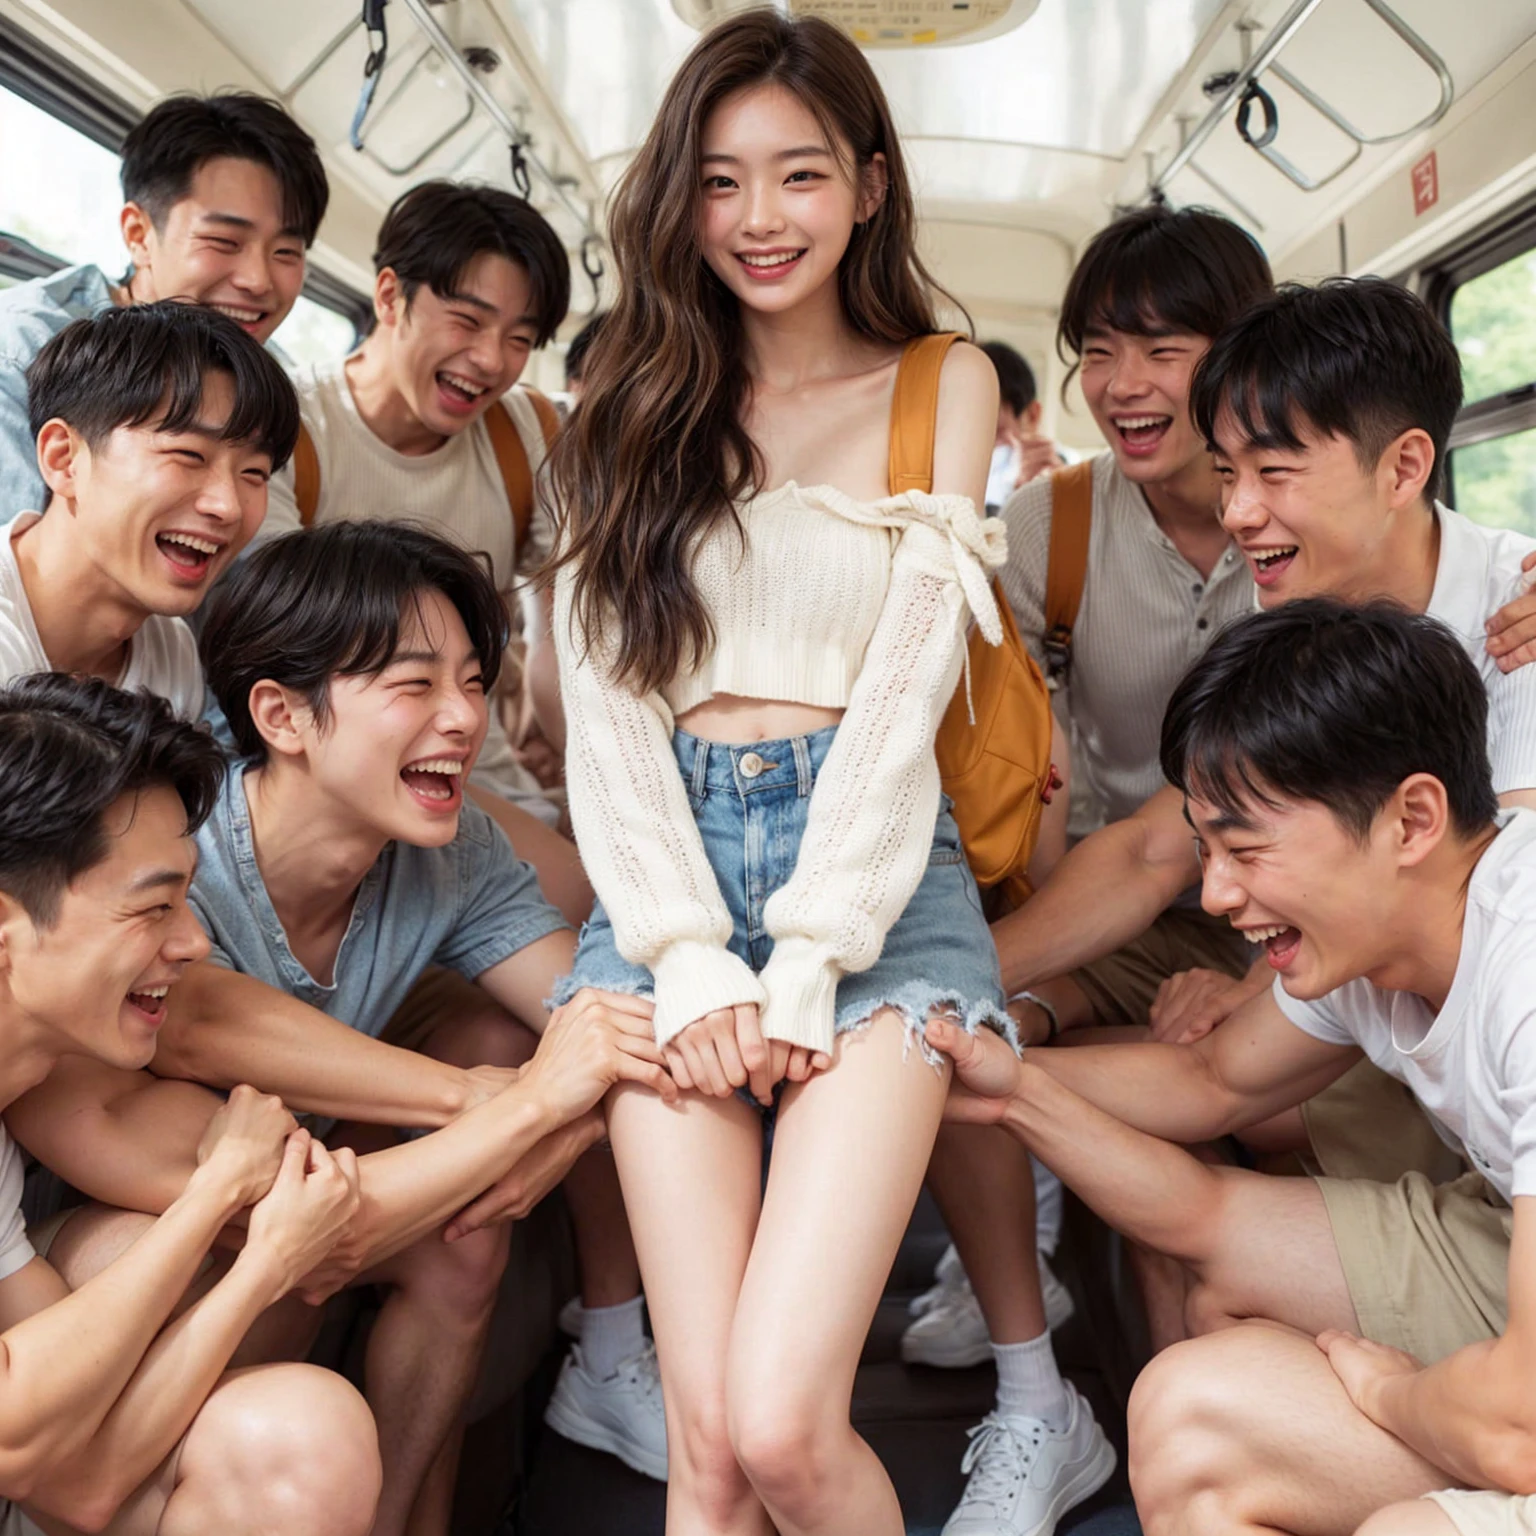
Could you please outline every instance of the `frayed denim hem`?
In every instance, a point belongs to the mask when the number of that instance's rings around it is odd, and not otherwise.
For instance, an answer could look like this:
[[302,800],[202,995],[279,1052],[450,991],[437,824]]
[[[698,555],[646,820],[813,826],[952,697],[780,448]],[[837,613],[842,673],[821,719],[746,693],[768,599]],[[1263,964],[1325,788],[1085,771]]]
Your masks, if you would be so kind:
[[936,1011],[950,1014],[964,1031],[973,1034],[984,1025],[1000,1035],[1017,1055],[1021,1052],[1015,1023],[1005,1010],[988,1000],[970,1002],[954,991],[923,981],[909,982],[884,997],[849,1004],[838,1010],[834,1025],[834,1037],[869,1029],[875,1013],[884,1008],[894,1009],[902,1018],[905,1027],[904,1060],[915,1043],[926,1063],[938,1071],[948,1058],[929,1045],[925,1037],[925,1024]]
[[556,982],[552,995],[542,1002],[546,1010],[552,1011],[568,1002],[582,989],[591,988],[654,1001],[654,990],[651,986],[602,985],[580,978],[573,972],[562,977]]

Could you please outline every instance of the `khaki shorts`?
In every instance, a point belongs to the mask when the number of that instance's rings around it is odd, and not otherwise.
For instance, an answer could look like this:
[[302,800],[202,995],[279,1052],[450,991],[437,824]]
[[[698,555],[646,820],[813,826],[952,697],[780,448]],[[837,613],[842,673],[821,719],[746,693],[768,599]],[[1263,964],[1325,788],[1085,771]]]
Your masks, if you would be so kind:
[[1536,1496],[1510,1494],[1497,1491],[1469,1490],[1447,1490],[1424,1496],[1442,1509],[1462,1536],[1536,1536]]
[[1152,1003],[1162,982],[1176,973],[1193,968],[1216,970],[1238,979],[1247,973],[1255,951],[1224,917],[1213,917],[1197,908],[1172,907],[1164,911],[1141,937],[1102,959],[1069,974],[1086,995],[1101,1025],[1147,1026]]
[[1421,1174],[1410,1172],[1393,1184],[1323,1177],[1317,1180],[1363,1337],[1405,1350],[1428,1365],[1470,1344],[1501,1336],[1507,1323],[1507,1274],[1514,1213],[1475,1172],[1447,1184],[1435,1185]]
[[1408,1088],[1367,1060],[1362,1061],[1300,1108],[1312,1151],[1312,1172],[1339,1179],[1363,1179],[1391,1185],[1408,1171],[1422,1173],[1433,1185],[1451,1183],[1468,1170],[1465,1161],[1442,1140]]

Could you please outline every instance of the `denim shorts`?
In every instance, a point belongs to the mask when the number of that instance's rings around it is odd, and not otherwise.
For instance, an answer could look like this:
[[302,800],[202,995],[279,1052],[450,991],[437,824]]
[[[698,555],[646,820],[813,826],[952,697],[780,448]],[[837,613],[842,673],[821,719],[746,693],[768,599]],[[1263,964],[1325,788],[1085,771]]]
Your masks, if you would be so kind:
[[[734,923],[727,947],[760,972],[775,944],[764,926],[764,906],[794,871],[814,784],[836,734],[834,726],[806,736],[734,747],[709,742],[677,729],[673,737],[674,754],[720,891]],[[947,798],[936,817],[927,871],[869,970],[843,975],[836,990],[835,1034],[864,1028],[881,1007],[895,1008],[928,1061],[940,1064],[921,1033],[928,1016],[939,1007],[952,1012],[968,1031],[986,1023],[1016,1045],[1014,1027],[1004,1009],[998,958]],[[625,960],[617,950],[611,925],[599,903],[581,933],[572,973],[557,985],[554,1002],[563,1002],[583,987],[651,997],[655,989],[650,971]]]

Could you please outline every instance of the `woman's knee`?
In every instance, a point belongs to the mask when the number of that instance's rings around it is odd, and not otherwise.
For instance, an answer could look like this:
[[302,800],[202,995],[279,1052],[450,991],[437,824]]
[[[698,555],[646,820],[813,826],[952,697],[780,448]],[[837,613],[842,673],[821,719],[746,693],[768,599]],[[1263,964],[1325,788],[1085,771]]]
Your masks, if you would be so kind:
[[293,1364],[257,1368],[229,1377],[209,1400],[189,1442],[182,1472],[205,1483],[193,1493],[200,1503],[228,1510],[226,1530],[282,1530],[296,1536],[362,1536],[371,1528],[382,1477],[374,1419],[360,1394],[340,1375],[312,1366]]
[[732,1450],[746,1477],[763,1501],[776,1510],[795,1512],[798,1523],[816,1524],[815,1508],[830,1493],[834,1474],[833,1453],[847,1429],[846,1416],[829,1423],[824,1400],[807,1393],[791,1362],[781,1361],[775,1384],[734,1388],[728,1396],[728,1415]]
[[750,1483],[739,1463],[729,1434],[724,1400],[711,1403],[700,1402],[674,1407],[669,1402],[667,1416],[669,1484],[686,1486],[695,1505],[720,1524],[727,1524],[743,1503],[753,1497]]

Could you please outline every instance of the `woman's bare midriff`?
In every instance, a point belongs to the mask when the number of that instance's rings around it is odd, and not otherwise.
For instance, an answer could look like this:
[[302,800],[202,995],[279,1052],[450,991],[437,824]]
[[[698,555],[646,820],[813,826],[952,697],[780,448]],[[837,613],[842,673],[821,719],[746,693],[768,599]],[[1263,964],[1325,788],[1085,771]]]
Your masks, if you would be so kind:
[[807,735],[840,723],[843,710],[721,694],[693,708],[675,720],[679,728],[701,739],[728,745],[742,745]]

